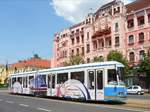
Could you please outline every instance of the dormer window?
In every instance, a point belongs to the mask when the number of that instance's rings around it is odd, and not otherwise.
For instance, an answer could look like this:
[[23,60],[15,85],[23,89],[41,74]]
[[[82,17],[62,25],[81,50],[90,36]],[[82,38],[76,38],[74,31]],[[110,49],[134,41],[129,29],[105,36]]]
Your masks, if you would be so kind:
[[117,7],[117,10],[119,14],[120,12],[120,7]]
[[118,8],[114,8],[114,14],[119,13],[120,13],[120,7],[116,7]]

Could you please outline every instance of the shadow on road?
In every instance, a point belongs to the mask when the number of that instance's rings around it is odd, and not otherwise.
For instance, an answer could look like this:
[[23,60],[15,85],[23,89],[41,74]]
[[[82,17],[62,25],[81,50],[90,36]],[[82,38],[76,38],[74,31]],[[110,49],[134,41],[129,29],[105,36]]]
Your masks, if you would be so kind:
[[67,101],[76,102],[85,103],[98,104],[103,104],[116,105],[121,105],[126,104],[126,102],[116,101],[90,101],[92,100],[87,101],[84,99],[77,99],[65,98],[61,98],[49,96],[39,96],[29,95],[23,94],[19,94],[9,93],[12,95],[26,96],[30,97],[34,97],[46,99],[51,99],[56,100]]

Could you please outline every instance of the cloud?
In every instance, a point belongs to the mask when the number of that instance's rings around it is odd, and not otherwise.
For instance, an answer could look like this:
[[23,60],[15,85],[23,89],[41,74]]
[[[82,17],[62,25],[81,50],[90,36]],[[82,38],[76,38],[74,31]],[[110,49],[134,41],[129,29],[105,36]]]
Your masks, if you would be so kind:
[[[91,10],[90,10],[92,7],[92,11],[96,11],[100,6],[112,1],[113,0],[52,0],[52,3],[51,3],[57,15],[60,16],[69,21],[72,23],[76,23],[82,21]],[[134,0],[122,0],[126,3],[128,3],[132,1]]]

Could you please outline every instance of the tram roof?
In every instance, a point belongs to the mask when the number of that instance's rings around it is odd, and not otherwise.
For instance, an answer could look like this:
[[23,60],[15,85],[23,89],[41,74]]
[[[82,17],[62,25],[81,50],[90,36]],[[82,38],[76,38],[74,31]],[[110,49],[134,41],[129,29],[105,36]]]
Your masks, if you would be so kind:
[[[98,62],[92,63],[82,64],[69,66],[63,67],[52,68],[48,69],[39,70],[38,69],[38,73],[42,72],[40,73],[47,72],[51,72],[63,70],[65,70],[69,69],[67,70],[72,69],[77,69],[89,67],[95,67],[104,66],[108,66],[117,65],[119,67],[123,67],[125,66],[121,63],[116,61],[106,61],[104,62]],[[26,72],[11,74],[12,75],[19,75],[28,74],[32,74],[37,73],[37,71],[29,71],[31,72]]]

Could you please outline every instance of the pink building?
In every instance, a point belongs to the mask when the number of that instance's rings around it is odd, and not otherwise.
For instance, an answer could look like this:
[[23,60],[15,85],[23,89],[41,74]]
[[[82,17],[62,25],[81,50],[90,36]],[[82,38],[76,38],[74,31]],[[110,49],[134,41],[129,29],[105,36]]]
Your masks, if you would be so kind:
[[130,4],[126,5],[122,2],[118,0],[115,0],[111,2],[102,6],[94,13],[89,13],[85,19],[85,20],[80,23],[73,26],[60,32],[55,34],[54,41],[54,53],[53,66],[55,67],[64,66],[64,63],[68,60],[70,56],[79,54],[83,56],[84,58],[84,62],[87,63],[92,62],[94,57],[101,56],[106,60],[107,54],[112,50],[117,50],[122,52],[124,56],[126,56],[129,61],[132,62],[131,64],[137,65],[140,59],[141,60],[145,51],[146,53],[147,51],[150,47],[150,0],[138,0]]
[[144,52],[147,52],[150,48],[150,0],[138,0],[140,1],[136,2],[130,4],[125,7],[127,7],[126,22],[126,36],[125,40],[126,44],[126,55],[128,59],[131,63],[131,65],[133,65],[137,66],[139,62],[139,61],[143,59]]

